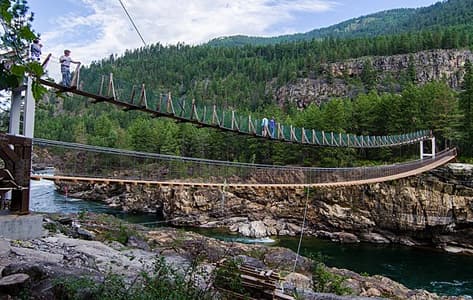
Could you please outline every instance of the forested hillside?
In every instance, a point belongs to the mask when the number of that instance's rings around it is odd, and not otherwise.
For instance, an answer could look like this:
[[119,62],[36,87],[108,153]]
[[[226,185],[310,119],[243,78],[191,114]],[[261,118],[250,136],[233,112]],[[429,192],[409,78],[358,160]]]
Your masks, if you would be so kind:
[[448,1],[440,1],[432,6],[414,9],[397,9],[380,12],[348,20],[338,24],[324,28],[312,30],[306,33],[300,33],[267,38],[261,37],[242,36],[242,35],[218,38],[210,41],[208,45],[219,46],[265,45],[305,40],[320,39],[331,37],[336,38],[376,37],[377,36],[416,32],[423,30],[434,30],[443,27],[455,26],[469,24],[473,24],[473,0],[450,0]]
[[[361,86],[360,93],[350,98],[336,98],[321,106],[311,105],[301,111],[289,102],[279,103],[275,101],[274,89],[302,78],[316,78],[330,83],[337,80],[327,69],[327,64],[351,58],[411,53],[431,49],[472,49],[473,31],[466,25],[438,26],[434,29],[391,35],[351,38],[330,38],[262,46],[225,47],[176,45],[168,46],[157,44],[127,52],[121,57],[112,56],[92,64],[81,72],[82,84],[98,91],[101,75],[113,72],[118,94],[128,98],[133,85],[146,84],[149,98],[171,93],[174,98],[195,99],[198,104],[213,104],[251,114],[255,117],[274,116],[278,122],[322,130],[373,135],[395,134],[424,129],[432,129],[441,148],[447,145],[458,145],[464,157],[473,157],[473,106],[473,86],[471,64],[466,64],[461,71],[466,74],[460,90],[453,90],[443,80],[417,86],[411,69],[406,68],[403,78],[389,78],[390,82],[396,81],[396,89],[380,91],[376,89],[378,83],[369,67],[364,67],[360,75],[343,78]],[[56,99],[53,94],[42,110],[38,110],[37,137],[170,154],[236,161],[319,166],[334,166],[382,163],[418,155],[417,145],[398,149],[364,150],[318,148],[269,142],[202,129],[186,124],[178,124],[165,119],[155,119],[132,112],[124,112],[103,104],[93,105],[83,99],[73,98]],[[439,5],[453,5],[460,1],[450,1]]]

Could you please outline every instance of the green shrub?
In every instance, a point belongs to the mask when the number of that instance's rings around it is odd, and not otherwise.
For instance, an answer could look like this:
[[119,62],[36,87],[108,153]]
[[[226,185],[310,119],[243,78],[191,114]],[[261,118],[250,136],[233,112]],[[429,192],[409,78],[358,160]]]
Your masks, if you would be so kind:
[[243,287],[241,277],[241,273],[239,269],[239,264],[241,264],[241,261],[232,259],[228,259],[220,267],[216,269],[215,273],[214,284],[215,287],[227,290],[241,294],[243,294],[245,291]]
[[200,289],[197,285],[197,279],[202,274],[196,269],[196,264],[192,264],[188,269],[183,272],[178,272],[170,267],[166,264],[162,256],[155,261],[152,275],[145,272],[137,274],[136,278],[129,284],[122,275],[108,274],[102,282],[96,282],[88,277],[63,279],[57,281],[55,287],[55,294],[58,299],[63,299],[74,300],[85,299],[92,300],[96,299],[105,300],[134,300],[157,299],[172,299],[179,300],[194,299],[203,300],[212,299],[213,293],[208,289]]
[[120,223],[118,229],[119,230],[111,230],[105,233],[105,239],[110,240],[117,241],[124,245],[128,242],[128,239],[132,236],[137,236],[138,234],[136,231]]
[[334,293],[338,295],[346,295],[352,292],[350,288],[344,285],[345,278],[339,275],[331,273],[323,263],[319,262],[315,264],[313,272],[313,285],[314,291],[318,292],[327,293]]

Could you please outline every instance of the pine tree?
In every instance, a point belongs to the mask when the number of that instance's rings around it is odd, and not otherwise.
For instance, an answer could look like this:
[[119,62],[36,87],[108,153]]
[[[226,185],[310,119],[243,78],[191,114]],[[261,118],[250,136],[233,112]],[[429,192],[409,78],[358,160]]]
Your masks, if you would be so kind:
[[464,91],[460,95],[460,108],[463,114],[462,130],[463,132],[464,140],[462,152],[468,155],[473,155],[473,91],[473,67],[471,62],[467,61],[465,65],[465,73],[463,87]]
[[36,78],[40,77],[44,72],[43,67],[37,62],[30,62],[25,58],[29,44],[38,37],[31,28],[31,23],[33,20],[33,14],[28,12],[29,8],[26,0],[2,0],[0,3],[0,23],[3,29],[0,41],[0,49],[6,49],[8,52],[8,59],[4,60],[0,63],[0,90],[15,88],[21,84],[26,74],[32,74],[34,79],[32,90],[36,99],[40,99],[47,89],[37,83]]

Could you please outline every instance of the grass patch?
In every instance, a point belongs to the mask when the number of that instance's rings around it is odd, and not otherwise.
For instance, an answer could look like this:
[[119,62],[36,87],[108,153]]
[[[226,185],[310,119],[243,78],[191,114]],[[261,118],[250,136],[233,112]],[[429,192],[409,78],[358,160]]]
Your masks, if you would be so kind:
[[352,290],[344,284],[346,278],[342,276],[335,274],[331,273],[327,267],[322,263],[318,262],[315,266],[313,273],[313,287],[314,291],[318,292],[327,293],[334,293],[338,295],[347,295],[353,292]]

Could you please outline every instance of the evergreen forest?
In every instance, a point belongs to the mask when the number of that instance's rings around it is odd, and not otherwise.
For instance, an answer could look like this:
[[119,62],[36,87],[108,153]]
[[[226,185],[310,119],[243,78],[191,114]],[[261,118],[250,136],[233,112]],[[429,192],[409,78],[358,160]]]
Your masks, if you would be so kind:
[[[81,69],[81,84],[98,91],[101,76],[113,73],[117,94],[125,96],[130,93],[132,85],[146,84],[149,98],[171,93],[175,99],[193,99],[200,105],[216,105],[258,118],[274,116],[278,122],[311,129],[367,135],[386,135],[428,129],[433,131],[440,149],[457,146],[464,161],[471,161],[473,156],[473,71],[471,63],[466,63],[464,80],[460,89],[452,89],[443,79],[420,85],[415,80],[415,75],[408,69],[398,78],[382,79],[389,82],[381,82],[367,66],[359,78],[341,78],[359,86],[361,91],[353,97],[335,98],[320,105],[312,104],[302,109],[289,102],[279,103],[275,100],[274,90],[302,78],[316,78],[331,82],[335,79],[327,70],[327,64],[353,58],[405,54],[434,49],[473,49],[473,22],[469,19],[473,14],[473,1],[449,0],[421,10],[408,10],[411,14],[424,14],[423,22],[411,23],[403,19],[408,30],[371,32],[365,35],[327,35],[323,37],[271,43],[219,44],[212,43],[195,46],[181,44],[165,46],[158,43],[137,49],[129,49],[122,56],[112,55]],[[126,112],[104,103],[93,104],[82,97],[50,94],[41,103],[37,116],[35,137],[158,153],[242,162],[329,167],[380,164],[418,158],[418,145],[378,149],[323,148],[261,140],[175,122],[164,118],[155,118],[136,112]],[[400,27],[394,23],[395,18],[387,12],[375,14],[385,22],[386,26],[377,28]],[[455,13],[460,9],[463,22],[455,22]],[[395,88],[379,90],[377,86],[395,86]]]

